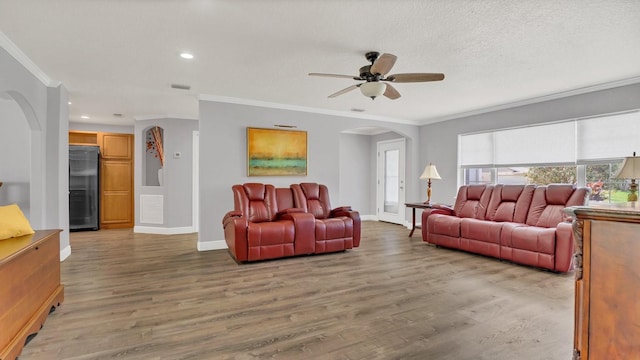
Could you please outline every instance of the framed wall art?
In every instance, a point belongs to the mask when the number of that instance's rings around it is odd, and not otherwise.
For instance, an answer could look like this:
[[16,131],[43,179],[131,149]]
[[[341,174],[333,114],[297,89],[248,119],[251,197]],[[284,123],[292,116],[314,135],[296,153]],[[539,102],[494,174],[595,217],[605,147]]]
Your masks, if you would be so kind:
[[248,176],[307,176],[307,132],[303,131],[257,128],[247,127],[247,152]]

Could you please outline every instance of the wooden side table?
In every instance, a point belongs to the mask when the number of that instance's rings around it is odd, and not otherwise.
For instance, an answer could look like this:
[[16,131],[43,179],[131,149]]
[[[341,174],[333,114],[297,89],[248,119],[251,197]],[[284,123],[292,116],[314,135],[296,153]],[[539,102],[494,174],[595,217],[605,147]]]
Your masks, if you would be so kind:
[[416,228],[416,209],[427,209],[432,207],[432,205],[430,204],[425,203],[421,202],[422,203],[405,203],[405,206],[408,207],[412,208],[412,228],[409,234],[410,238],[413,234]]

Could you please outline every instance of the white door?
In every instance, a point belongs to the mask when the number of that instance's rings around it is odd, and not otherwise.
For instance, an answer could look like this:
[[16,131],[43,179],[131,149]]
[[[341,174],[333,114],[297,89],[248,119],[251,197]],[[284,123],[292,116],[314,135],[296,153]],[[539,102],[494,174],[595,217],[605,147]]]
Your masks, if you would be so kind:
[[405,138],[402,139],[378,142],[377,147],[377,215],[379,220],[399,224],[403,224],[405,220],[405,208],[404,204],[405,200]]

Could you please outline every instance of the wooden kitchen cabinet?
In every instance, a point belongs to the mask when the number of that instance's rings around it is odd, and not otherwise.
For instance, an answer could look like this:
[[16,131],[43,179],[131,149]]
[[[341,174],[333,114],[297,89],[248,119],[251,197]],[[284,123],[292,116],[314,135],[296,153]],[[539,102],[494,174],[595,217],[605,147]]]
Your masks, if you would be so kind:
[[574,350],[573,360],[628,359],[640,359],[640,205],[634,202],[613,206],[577,207],[565,209],[566,212],[574,217],[574,238],[576,242]]
[[134,175],[133,134],[83,131],[69,131],[69,144],[74,145],[98,145],[100,149],[100,228],[106,229],[115,228],[132,228],[134,224],[134,186],[133,179]]

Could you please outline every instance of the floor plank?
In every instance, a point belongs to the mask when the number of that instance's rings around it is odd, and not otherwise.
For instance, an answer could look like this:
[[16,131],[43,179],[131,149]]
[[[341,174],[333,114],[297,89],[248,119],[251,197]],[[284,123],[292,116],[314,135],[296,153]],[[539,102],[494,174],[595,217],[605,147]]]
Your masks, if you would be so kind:
[[65,286],[65,302],[48,319],[40,333],[26,346],[20,359],[300,359],[571,359],[573,320],[573,275],[552,273],[466,253],[435,247],[422,242],[419,232],[409,239],[406,227],[379,222],[363,222],[363,239],[360,247],[343,253],[300,257],[237,265],[226,251],[196,252],[196,235],[162,235],[134,234],[129,229],[71,233],[72,255],[62,263],[62,281]]

